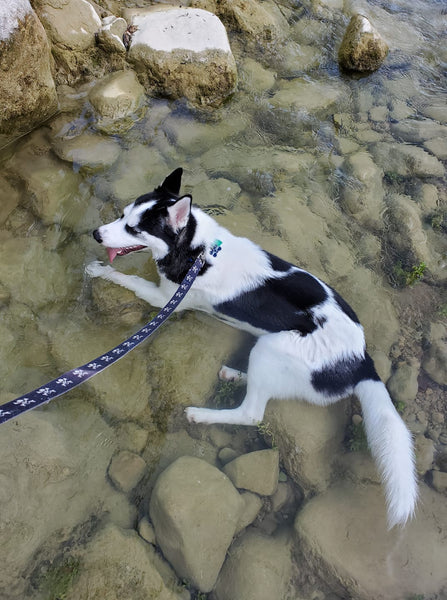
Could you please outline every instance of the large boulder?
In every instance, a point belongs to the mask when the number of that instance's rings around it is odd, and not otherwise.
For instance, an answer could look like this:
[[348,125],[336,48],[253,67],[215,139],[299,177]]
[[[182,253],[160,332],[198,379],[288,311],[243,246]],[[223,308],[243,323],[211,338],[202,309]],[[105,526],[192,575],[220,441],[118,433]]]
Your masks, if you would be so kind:
[[295,528],[301,548],[305,555],[311,556],[315,569],[324,574],[326,580],[340,596],[362,600],[405,600],[422,597],[444,598],[447,591],[447,540],[445,530],[447,507],[444,497],[425,486],[421,485],[416,517],[402,529],[387,530],[385,500],[381,487],[372,484],[360,486],[353,483],[341,483],[333,487],[325,494],[313,498],[296,517]]
[[27,0],[15,0],[0,4],[0,94],[2,107],[0,115],[0,146],[30,130],[53,114],[57,109],[57,96],[51,70],[52,60],[49,46],[45,31]]
[[216,15],[200,9],[191,9],[179,8],[168,10],[142,11],[132,16],[132,25],[137,28],[132,37],[128,57],[149,92],[175,99],[185,97],[193,103],[199,105],[218,105],[235,90],[237,79],[236,65],[228,40],[226,30]]
[[220,574],[214,592],[215,600],[234,600],[238,599],[249,600],[282,600],[288,597],[286,594],[292,571],[291,549],[290,544],[284,535],[271,537],[252,529],[246,533],[234,543]]
[[98,532],[91,540],[82,554],[81,565],[79,573],[71,587],[63,597],[68,600],[89,599],[97,599],[112,600],[118,598],[122,600],[184,600],[189,597],[175,581],[170,581],[165,575],[167,566],[155,552],[151,545],[145,542],[135,531],[122,529],[110,523]]
[[[30,574],[44,548],[69,541],[72,547],[82,524],[87,532],[90,523],[97,521],[105,515],[123,527],[131,527],[136,515],[125,496],[112,488],[104,476],[110,458],[116,447],[114,430],[103,420],[98,411],[78,396],[66,397],[58,407],[54,402],[49,407],[33,411],[2,425],[0,444],[2,463],[0,470],[0,500],[2,507],[0,534],[0,559],[2,566],[0,581],[0,597],[17,600],[29,597]],[[2,396],[0,402],[14,399]]]
[[351,19],[339,49],[338,58],[341,67],[349,71],[370,72],[378,69],[386,57],[389,49],[387,44],[365,16],[360,14],[355,14]]
[[341,450],[347,419],[343,402],[327,407],[320,407],[295,400],[269,401],[263,421],[268,424],[278,448],[288,475],[307,492],[323,491],[329,483],[332,476],[332,461]]
[[69,50],[83,51],[95,45],[95,33],[99,31],[102,25],[101,20],[92,5],[86,0],[41,0],[39,11],[40,18],[49,34],[51,41]]
[[150,516],[155,528],[157,543],[180,577],[184,577],[202,592],[208,592],[213,588],[231,542],[237,528],[244,504],[239,494],[230,481],[223,473],[203,460],[193,457],[184,456],[172,463],[158,478],[150,502]]

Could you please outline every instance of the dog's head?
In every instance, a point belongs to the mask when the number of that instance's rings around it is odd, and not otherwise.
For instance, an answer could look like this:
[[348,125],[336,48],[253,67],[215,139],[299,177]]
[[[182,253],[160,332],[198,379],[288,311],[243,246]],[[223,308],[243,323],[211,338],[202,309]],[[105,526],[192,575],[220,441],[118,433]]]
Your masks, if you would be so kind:
[[183,169],[178,168],[169,175],[157,189],[138,198],[133,203],[126,206],[120,218],[95,230],[92,234],[96,240],[106,247],[110,262],[117,256],[122,256],[138,250],[150,250],[157,261],[168,254],[180,232],[186,227],[190,216],[192,198],[188,195],[179,197]]

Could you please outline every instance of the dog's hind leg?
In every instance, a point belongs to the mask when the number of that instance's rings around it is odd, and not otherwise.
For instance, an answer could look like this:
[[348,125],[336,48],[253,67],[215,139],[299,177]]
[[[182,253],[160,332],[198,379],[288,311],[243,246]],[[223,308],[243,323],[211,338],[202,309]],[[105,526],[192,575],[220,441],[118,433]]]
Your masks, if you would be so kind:
[[[186,409],[186,415],[189,421],[199,423],[213,423],[230,424],[255,425],[262,421],[267,403],[271,397],[275,397],[275,392],[279,391],[278,376],[276,361],[282,358],[272,353],[272,348],[269,342],[270,334],[261,337],[251,351],[246,379],[247,383],[247,391],[244,399],[240,406],[234,409],[213,409],[190,407]],[[230,373],[240,373],[231,369]],[[284,358],[283,362],[288,359]]]
[[232,368],[225,365],[223,365],[218,374],[220,380],[225,381],[237,383],[245,383],[247,380],[247,374],[241,371]]

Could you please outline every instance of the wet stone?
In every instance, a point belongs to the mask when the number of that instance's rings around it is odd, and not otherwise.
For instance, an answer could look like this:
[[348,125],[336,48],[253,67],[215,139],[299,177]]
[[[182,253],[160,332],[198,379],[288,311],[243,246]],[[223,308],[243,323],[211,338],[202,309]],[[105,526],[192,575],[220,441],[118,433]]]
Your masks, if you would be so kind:
[[180,577],[184,577],[202,592],[208,592],[213,588],[238,524],[243,506],[243,502],[239,494],[230,481],[222,472],[200,459],[185,456],[178,459],[159,476],[150,501],[150,517],[155,529],[157,542],[164,554]]
[[252,600],[285,600],[288,586],[292,571],[292,565],[290,544],[285,536],[269,536],[257,531],[249,530],[232,545],[227,559],[220,574],[214,593],[217,600],[233,600],[237,599]]
[[432,484],[436,491],[446,494],[447,490],[447,473],[439,471],[431,471],[432,480]]
[[130,128],[138,117],[138,110],[142,105],[144,98],[144,89],[140,84],[135,73],[130,70],[125,71],[119,71],[106,76],[95,85],[89,95],[89,99],[97,114],[97,121],[95,125],[98,129],[107,133],[114,133],[123,132]]
[[245,454],[240,456],[225,465],[223,470],[237,488],[245,489],[263,495],[269,496],[275,493],[278,484],[279,466],[279,455],[277,450],[261,450]]
[[112,458],[108,471],[109,476],[114,485],[120,490],[126,493],[131,491],[139,482],[142,478],[147,468],[146,462],[137,454],[126,450],[120,452]]
[[305,553],[312,556],[313,563],[318,570],[325,573],[326,582],[336,589],[340,586],[344,591],[340,596],[351,598],[403,598],[436,595],[445,585],[445,575],[447,571],[447,542],[440,523],[444,523],[447,516],[447,505],[444,497],[421,483],[419,500],[415,518],[402,528],[387,529],[385,499],[381,487],[366,483],[360,486],[350,482],[342,482],[333,486],[325,493],[310,500],[298,514],[295,523],[295,529],[300,546]]
[[350,71],[369,72],[378,69],[388,54],[388,46],[378,32],[364,15],[357,14],[352,17],[342,41],[338,54],[339,62],[342,68]]
[[414,444],[415,444],[416,464],[416,468],[419,475],[424,475],[432,467],[434,456],[435,449],[434,444],[432,440],[427,438],[423,435],[420,434],[415,437]]
[[244,503],[238,523],[236,533],[238,533],[250,525],[256,518],[262,507],[262,500],[258,495],[248,491],[246,491],[241,493],[241,498]]
[[74,168],[80,168],[88,172],[92,172],[109,167],[116,161],[119,156],[121,149],[118,143],[111,139],[89,133],[84,133],[71,139],[60,140],[56,139],[53,148],[56,154],[63,160],[73,163]]
[[392,397],[396,401],[408,403],[415,399],[418,389],[418,379],[420,364],[415,358],[411,362],[405,363],[400,363],[395,371],[387,382],[387,386]]

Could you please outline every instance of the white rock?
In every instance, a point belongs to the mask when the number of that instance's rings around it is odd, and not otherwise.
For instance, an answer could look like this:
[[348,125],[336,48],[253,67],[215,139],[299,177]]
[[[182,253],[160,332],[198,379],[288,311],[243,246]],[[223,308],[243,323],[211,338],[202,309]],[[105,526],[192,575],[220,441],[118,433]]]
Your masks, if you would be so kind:
[[236,66],[229,43],[226,31],[221,21],[212,13],[199,9],[178,8],[169,10],[144,11],[132,16],[132,23],[137,29],[132,37],[128,56],[149,91],[173,98],[185,97],[197,104],[219,104],[235,89],[237,78]]

